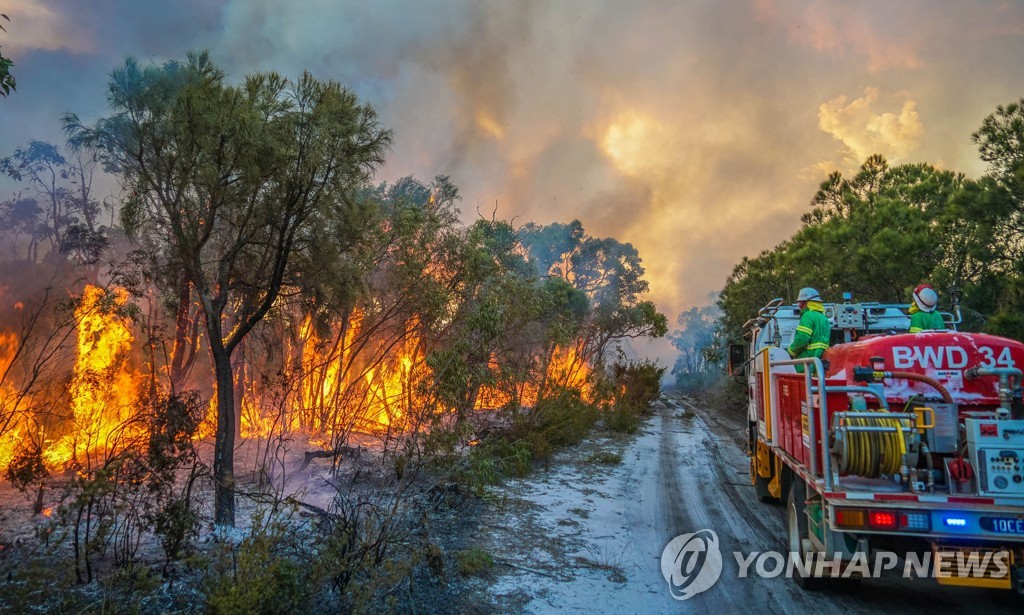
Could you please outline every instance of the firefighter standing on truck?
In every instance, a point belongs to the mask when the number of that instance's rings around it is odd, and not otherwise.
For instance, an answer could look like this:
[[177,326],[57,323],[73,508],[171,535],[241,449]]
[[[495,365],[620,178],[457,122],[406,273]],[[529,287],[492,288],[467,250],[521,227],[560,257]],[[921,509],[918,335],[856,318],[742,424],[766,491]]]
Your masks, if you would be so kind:
[[[815,357],[820,358],[829,346],[831,331],[831,326],[825,313],[818,290],[805,286],[798,294],[797,303],[801,311],[800,319],[792,342],[787,350],[791,358],[808,358]],[[803,364],[795,366],[799,373],[803,373]]]
[[913,292],[913,302],[910,306],[909,313],[911,317],[909,333],[918,333],[931,330],[946,330],[945,323],[940,313],[936,311],[938,300],[937,293],[930,284],[920,284]]

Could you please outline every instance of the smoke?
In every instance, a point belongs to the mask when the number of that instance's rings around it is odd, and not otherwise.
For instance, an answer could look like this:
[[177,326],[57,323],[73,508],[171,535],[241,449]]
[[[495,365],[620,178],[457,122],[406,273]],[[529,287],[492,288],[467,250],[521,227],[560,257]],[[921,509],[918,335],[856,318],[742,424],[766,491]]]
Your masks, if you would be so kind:
[[102,114],[105,74],[127,54],[158,60],[204,46],[234,76],[261,69],[293,75],[304,69],[339,80],[376,106],[384,123],[395,131],[395,145],[380,179],[447,174],[461,187],[464,219],[495,213],[521,223],[581,220],[588,234],[615,237],[640,249],[657,306],[671,317],[720,288],[735,261],[776,244],[793,231],[818,183],[835,168],[847,171],[875,151],[902,161],[929,161],[974,174],[982,170],[968,136],[997,105],[1020,98],[1024,69],[1024,6],[1015,3],[957,2],[850,3],[815,0],[758,0],[749,2],[572,0],[509,2],[500,0],[374,1],[307,0],[296,4],[269,0],[191,1],[153,5],[125,0],[85,3],[68,0],[20,0],[14,4],[10,39],[0,38],[5,54],[17,52],[19,93],[0,103],[0,151],[32,138],[54,138],[56,114],[71,109],[86,117]]
[[899,113],[887,112],[876,114],[873,108],[879,93],[877,88],[865,88],[864,96],[846,104],[846,96],[840,96],[824,103],[819,108],[819,127],[843,143],[847,149],[847,161],[855,165],[874,153],[881,153],[894,162],[898,162],[914,150],[923,134],[923,128],[916,110],[916,102],[908,99],[903,102]]

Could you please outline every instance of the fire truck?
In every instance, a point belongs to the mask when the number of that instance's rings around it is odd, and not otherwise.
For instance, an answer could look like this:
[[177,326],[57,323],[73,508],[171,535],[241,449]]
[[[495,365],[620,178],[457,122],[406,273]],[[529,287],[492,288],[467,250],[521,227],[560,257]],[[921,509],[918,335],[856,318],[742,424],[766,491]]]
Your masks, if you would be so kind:
[[909,334],[908,305],[854,302],[847,292],[842,303],[824,304],[834,339],[822,358],[792,359],[786,350],[799,323],[799,308],[776,298],[744,326],[744,344],[732,346],[728,360],[735,376],[744,379],[748,395],[750,478],[760,500],[787,506],[787,544],[792,558],[805,563],[817,559],[820,565],[798,565],[791,574],[798,584],[808,589],[866,575],[852,564],[887,551],[901,561],[930,562],[931,570],[924,575],[943,584],[1005,589],[1024,594],[1024,407],[1021,400],[1021,368],[1024,364],[1024,343],[991,335],[960,332],[959,293],[954,293],[951,311],[943,314],[948,330]]

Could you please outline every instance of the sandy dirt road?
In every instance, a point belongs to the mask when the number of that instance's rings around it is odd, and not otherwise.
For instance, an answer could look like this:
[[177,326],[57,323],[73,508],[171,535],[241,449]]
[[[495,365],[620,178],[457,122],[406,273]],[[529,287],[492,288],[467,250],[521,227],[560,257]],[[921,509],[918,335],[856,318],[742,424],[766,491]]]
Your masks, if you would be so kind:
[[[484,522],[491,551],[497,555],[500,577],[490,590],[499,604],[511,611],[542,613],[565,612],[650,613],[720,612],[795,613],[822,612],[861,613],[946,613],[950,612],[1021,613],[1022,606],[1007,604],[1007,592],[943,587],[929,580],[909,582],[898,577],[866,580],[852,587],[806,592],[788,578],[739,577],[739,567],[732,552],[783,551],[785,538],[784,508],[759,503],[749,482],[746,457],[742,448],[743,429],[737,420],[712,415],[684,399],[675,398],[660,406],[637,438],[628,443],[612,439],[585,444],[541,476],[511,483],[498,492],[503,504]],[[661,551],[674,536],[707,528],[717,532],[723,557],[722,576],[713,587],[683,602],[672,598],[660,569]],[[622,455],[622,462],[607,467],[593,461],[596,450]]]

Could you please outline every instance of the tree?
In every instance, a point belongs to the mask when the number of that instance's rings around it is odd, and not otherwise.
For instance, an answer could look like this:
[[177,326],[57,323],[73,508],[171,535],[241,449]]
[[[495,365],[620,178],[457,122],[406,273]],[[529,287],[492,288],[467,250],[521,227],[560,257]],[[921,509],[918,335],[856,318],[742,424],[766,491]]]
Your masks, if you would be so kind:
[[1024,98],[1010,104],[997,106],[996,111],[985,118],[979,130],[972,134],[972,139],[978,146],[981,159],[989,164],[988,172],[980,181],[973,183],[958,202],[965,214],[965,219],[985,221],[976,231],[993,237],[995,272],[986,268],[983,285],[978,286],[989,297],[992,317],[986,326],[986,330],[1024,340],[1024,318],[1020,315],[1024,307],[1024,204]]
[[679,329],[669,334],[672,345],[681,352],[672,369],[672,374],[676,376],[677,384],[681,386],[714,372],[719,366],[718,355],[718,323],[721,313],[718,307],[714,305],[694,307],[680,313],[677,319]]
[[136,234],[150,228],[152,237],[164,237],[164,246],[149,246],[153,259],[167,259],[181,267],[201,306],[217,385],[217,423],[214,464],[216,487],[215,523],[234,525],[234,487],[233,458],[236,417],[232,354],[285,292],[302,292],[312,255],[324,241],[338,241],[317,231],[334,227],[354,207],[351,196],[382,162],[392,134],[380,126],[374,110],[336,82],[319,80],[307,73],[292,81],[275,73],[249,74],[241,85],[231,85],[206,52],[188,55],[185,61],[145,67],[130,58],[113,72],[107,98],[113,114],[88,127],[72,114],[63,123],[73,142],[98,151],[109,169],[119,174],[128,193],[121,213],[125,229]]
[[994,113],[986,117],[978,131],[972,133],[972,139],[978,146],[981,159],[990,165],[988,174],[1007,190],[1017,205],[1021,206],[1024,199],[1024,98],[1005,106],[999,105]]
[[50,246],[49,257],[71,256],[81,264],[94,264],[108,244],[107,229],[99,224],[100,205],[94,198],[92,192],[93,175],[97,162],[96,158],[75,149],[67,155],[58,147],[49,143],[33,140],[25,146],[17,148],[11,156],[0,159],[0,172],[17,181],[26,183],[28,187],[14,198],[0,205],[22,233],[30,236],[26,259],[37,260],[39,243],[46,240]]
[[[10,67],[14,65],[13,61],[9,58],[7,58],[0,54],[0,95],[5,97],[9,95],[12,90],[16,90],[16,82],[14,77],[10,72]],[[9,17],[5,14],[0,14],[0,18],[6,21],[10,21]],[[6,32],[6,28],[0,23],[0,31]]]
[[661,337],[667,333],[667,318],[657,311],[653,302],[639,299],[649,288],[638,251],[630,243],[622,243],[613,238],[602,238],[586,235],[580,222],[576,219],[568,224],[537,225],[532,223],[524,226],[520,233],[523,243],[540,274],[562,278],[589,298],[592,308],[587,323],[585,338],[588,354],[596,360],[601,360],[612,345],[623,340],[644,337]]
[[519,248],[519,236],[508,222],[480,219],[467,228],[448,256],[445,268],[448,273],[451,311],[448,324],[444,328],[444,338],[427,359],[435,375],[435,384],[439,397],[455,411],[459,421],[464,420],[475,406],[481,387],[494,383],[493,361],[512,333],[536,315],[536,275]]

